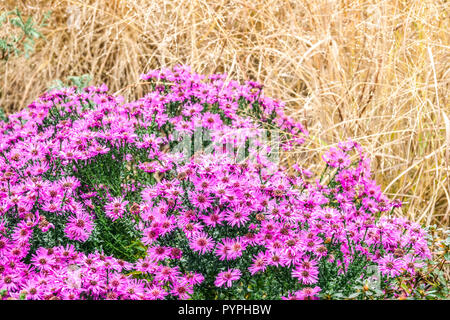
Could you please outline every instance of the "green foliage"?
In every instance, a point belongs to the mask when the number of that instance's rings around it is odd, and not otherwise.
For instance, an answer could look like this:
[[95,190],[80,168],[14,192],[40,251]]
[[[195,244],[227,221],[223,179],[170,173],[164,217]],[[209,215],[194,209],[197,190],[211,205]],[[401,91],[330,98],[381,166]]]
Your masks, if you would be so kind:
[[427,228],[430,236],[428,240],[430,247],[434,248],[434,258],[426,263],[427,264],[423,271],[418,273],[414,279],[400,279],[400,286],[408,297],[408,299],[412,299],[412,297],[429,300],[444,299],[449,299],[450,295],[450,283],[448,278],[449,274],[448,266],[450,262],[450,230],[436,227],[437,226],[431,226]]
[[60,89],[70,87],[75,87],[79,90],[80,90],[87,87],[92,79],[92,76],[88,74],[84,74],[80,76],[71,76],[67,77],[68,82],[64,83],[62,80],[58,79],[54,81],[52,85],[48,88],[49,90],[56,89]]
[[0,28],[4,28],[6,24],[19,29],[18,34],[10,34],[0,39],[0,60],[7,61],[13,53],[16,57],[23,54],[29,59],[30,53],[34,51],[35,44],[35,40],[44,37],[39,30],[47,25],[47,22],[50,16],[51,12],[46,13],[39,23],[35,22],[32,17],[29,17],[25,20],[18,8],[12,11],[5,12],[0,15]]
[[0,107],[0,120],[6,122],[8,122],[8,118],[4,111],[2,107]]

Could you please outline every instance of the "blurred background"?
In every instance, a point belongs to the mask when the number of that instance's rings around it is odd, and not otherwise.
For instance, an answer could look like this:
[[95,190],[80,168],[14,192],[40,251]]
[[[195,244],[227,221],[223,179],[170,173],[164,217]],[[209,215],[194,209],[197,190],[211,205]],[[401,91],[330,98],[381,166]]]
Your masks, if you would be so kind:
[[449,39],[449,3],[444,0],[256,0],[250,1],[226,0],[162,0],[20,1],[0,0],[0,105],[7,114],[20,110],[49,88],[59,85],[107,84],[111,91],[131,100],[143,96],[143,88],[139,83],[139,75],[151,69],[169,67],[180,63],[190,65],[194,71],[205,74],[226,72],[233,79],[258,81],[264,84],[265,95],[285,101],[289,113],[307,127],[311,136],[304,145],[287,153],[287,165],[297,163],[318,172],[322,164],[319,160],[324,151],[341,140],[353,139],[359,142],[371,156],[375,178],[389,197],[401,200],[405,205],[397,212],[423,224],[448,227],[450,216],[450,106],[448,96],[450,78]]

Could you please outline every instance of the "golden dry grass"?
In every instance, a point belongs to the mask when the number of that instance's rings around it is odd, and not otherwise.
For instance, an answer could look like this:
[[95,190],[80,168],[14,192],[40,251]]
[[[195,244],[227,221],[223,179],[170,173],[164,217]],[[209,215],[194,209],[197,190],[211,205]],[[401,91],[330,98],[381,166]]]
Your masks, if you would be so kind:
[[311,168],[323,151],[341,139],[354,138],[372,155],[377,180],[388,195],[404,201],[403,213],[418,222],[448,227],[450,216],[450,155],[449,54],[449,6],[446,0],[275,0],[233,1],[127,0],[104,0],[16,1],[2,0],[6,9],[20,8],[27,15],[42,16],[47,9],[53,11],[48,27],[43,32],[47,40],[38,42],[35,52],[29,60],[22,57],[0,64],[0,103],[9,113],[22,108],[50,85],[55,78],[64,80],[71,75],[92,74],[95,84],[106,83],[112,90],[132,99],[142,95],[142,89],[137,82],[140,72],[181,63],[191,65],[195,71],[203,73],[224,72],[237,79],[252,79],[264,83],[266,94],[286,101],[290,112],[306,125],[312,137],[303,147],[289,154],[288,162],[296,161]]

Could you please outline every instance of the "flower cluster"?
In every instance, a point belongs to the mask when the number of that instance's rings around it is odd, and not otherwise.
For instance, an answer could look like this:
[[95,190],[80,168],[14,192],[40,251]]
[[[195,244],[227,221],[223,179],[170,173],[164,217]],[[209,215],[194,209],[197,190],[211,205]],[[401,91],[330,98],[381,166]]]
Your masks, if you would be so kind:
[[304,127],[283,113],[283,103],[264,96],[260,84],[248,80],[243,86],[235,81],[225,81],[226,75],[199,76],[183,65],[171,69],[155,70],[141,76],[151,90],[142,98],[129,103],[119,96],[110,95],[106,86],[56,90],[50,91],[0,125],[0,293],[2,297],[20,299],[211,299],[234,298],[259,299],[312,299],[327,297],[338,291],[345,295],[351,294],[355,284],[360,284],[372,277],[374,268],[379,271],[378,287],[373,289],[387,297],[396,293],[391,279],[406,274],[413,275],[430,256],[425,231],[417,224],[390,214],[400,204],[389,200],[371,178],[370,162],[358,144],[350,141],[341,143],[324,154],[326,182],[308,180],[313,174],[295,165],[296,174],[289,174],[273,160],[275,141],[285,150],[303,142],[308,134]]

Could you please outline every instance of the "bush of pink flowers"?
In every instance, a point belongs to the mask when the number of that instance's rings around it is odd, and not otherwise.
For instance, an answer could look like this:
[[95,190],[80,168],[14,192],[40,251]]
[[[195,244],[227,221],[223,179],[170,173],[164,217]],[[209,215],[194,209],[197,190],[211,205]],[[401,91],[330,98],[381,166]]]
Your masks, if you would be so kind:
[[322,155],[327,167],[318,180],[312,173],[296,165],[290,173],[276,161],[278,149],[287,150],[303,143],[308,134],[302,125],[284,114],[282,102],[263,96],[261,84],[249,81],[242,85],[236,81],[226,81],[226,75],[216,74],[207,77],[194,73],[187,66],[176,66],[172,69],[155,70],[141,76],[150,89],[145,96],[133,102],[125,102],[122,97],[109,94],[106,86],[52,90],[0,124],[0,294],[3,299],[246,299],[392,298],[398,295],[395,279],[401,276],[414,275],[431,256],[427,243],[427,234],[419,224],[392,215],[393,209],[401,204],[389,200],[371,177],[370,161],[358,144],[350,141],[340,143]]

